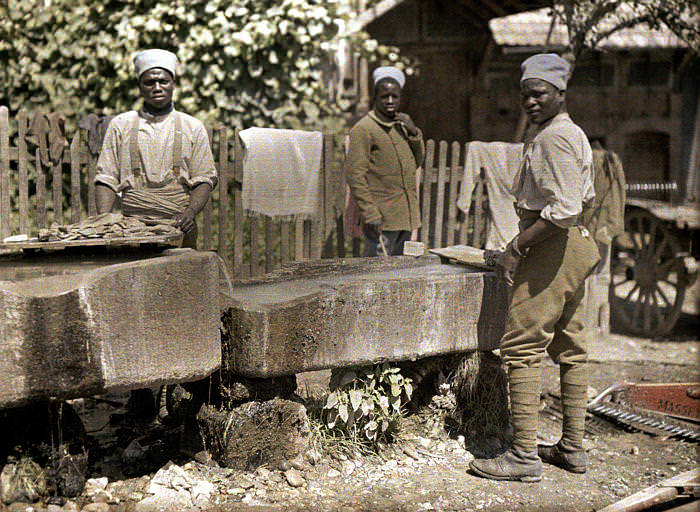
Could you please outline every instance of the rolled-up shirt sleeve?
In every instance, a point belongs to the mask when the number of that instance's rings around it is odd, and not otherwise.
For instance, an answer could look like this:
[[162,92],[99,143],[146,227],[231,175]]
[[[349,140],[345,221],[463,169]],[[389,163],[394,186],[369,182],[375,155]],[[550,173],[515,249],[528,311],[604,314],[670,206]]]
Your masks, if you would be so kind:
[[112,120],[107,128],[97,164],[97,169],[95,177],[95,183],[102,183],[118,193],[121,180],[120,173],[120,160],[121,134]]
[[192,152],[191,159],[188,163],[189,172],[188,185],[192,188],[202,183],[206,183],[210,185],[212,189],[216,187],[218,181],[216,167],[206,131],[202,124],[193,130]]
[[567,228],[576,224],[582,211],[583,195],[581,184],[581,171],[582,163],[577,156],[572,144],[563,136],[558,134],[551,134],[540,141],[533,149],[531,160],[533,169],[537,169],[535,180],[537,186],[546,203],[539,216],[562,228]]

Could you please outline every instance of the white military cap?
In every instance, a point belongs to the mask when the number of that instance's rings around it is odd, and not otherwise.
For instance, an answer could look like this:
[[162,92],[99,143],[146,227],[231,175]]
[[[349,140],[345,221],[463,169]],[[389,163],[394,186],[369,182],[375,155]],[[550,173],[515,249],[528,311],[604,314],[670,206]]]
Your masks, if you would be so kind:
[[570,66],[568,62],[560,56],[550,53],[537,54],[530,57],[521,63],[522,76],[520,82],[530,78],[537,78],[545,81],[553,85],[559,90],[565,90]]
[[381,80],[385,78],[391,78],[395,80],[399,85],[402,89],[404,87],[406,80],[405,74],[399,68],[391,66],[382,66],[377,68],[373,72],[373,81],[375,85]]
[[175,78],[178,60],[176,55],[170,51],[159,49],[150,49],[139,52],[134,58],[134,66],[138,78],[145,72],[153,68],[162,68],[170,72]]

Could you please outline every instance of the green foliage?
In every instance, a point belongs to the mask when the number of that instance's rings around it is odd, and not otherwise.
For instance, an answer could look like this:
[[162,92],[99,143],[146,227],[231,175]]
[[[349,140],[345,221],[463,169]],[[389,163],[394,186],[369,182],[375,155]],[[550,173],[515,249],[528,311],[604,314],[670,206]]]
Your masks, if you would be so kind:
[[340,430],[351,436],[373,445],[380,441],[388,441],[397,429],[397,423],[402,414],[402,403],[410,399],[413,391],[411,380],[400,374],[400,369],[386,364],[369,367],[357,367],[333,372],[329,385],[331,392],[328,396],[324,408],[326,426],[332,430]]
[[[0,81],[3,85],[0,102],[15,111],[22,107],[61,111],[70,116],[82,116],[90,112],[112,114],[133,108],[138,104],[138,91],[132,65],[133,55],[140,49],[159,47],[176,52],[182,65],[175,100],[179,108],[208,122],[222,121],[234,127],[265,126],[316,129],[332,132],[340,128],[341,107],[328,95],[325,85],[335,68],[334,58],[340,29],[351,16],[345,2],[338,0],[130,0],[53,0],[47,8],[37,8],[34,1],[20,0],[0,4]],[[371,53],[381,62],[400,61],[397,50],[381,46],[361,32],[348,37],[350,45]]]

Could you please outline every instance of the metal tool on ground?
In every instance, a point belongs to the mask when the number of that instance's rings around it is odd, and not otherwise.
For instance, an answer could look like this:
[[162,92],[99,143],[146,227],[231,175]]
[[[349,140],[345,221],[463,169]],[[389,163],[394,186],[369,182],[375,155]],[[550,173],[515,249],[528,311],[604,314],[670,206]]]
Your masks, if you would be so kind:
[[677,436],[696,442],[700,441],[700,383],[670,383],[644,384],[624,383],[611,386],[590,402],[587,411],[610,418],[631,428],[655,435]]
[[696,468],[668,479],[625,498],[602,509],[598,512],[635,512],[649,510],[665,510],[669,512],[696,511],[700,508],[700,468]]

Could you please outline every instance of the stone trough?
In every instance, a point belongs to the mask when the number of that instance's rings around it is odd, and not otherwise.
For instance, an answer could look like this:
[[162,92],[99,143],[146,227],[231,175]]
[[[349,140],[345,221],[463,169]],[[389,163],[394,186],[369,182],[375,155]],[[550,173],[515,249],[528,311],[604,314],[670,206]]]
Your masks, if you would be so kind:
[[409,257],[331,260],[290,264],[278,271],[258,279],[234,281],[231,291],[222,290],[222,307],[224,311],[223,368],[250,378],[267,378],[329,368],[416,359],[440,354],[497,348],[503,330],[506,311],[506,291],[493,272],[441,264],[437,256],[417,258]]
[[219,272],[215,253],[186,250],[150,251],[107,251],[77,254],[68,250],[55,253],[0,257],[0,409],[18,406],[39,399],[84,397],[109,391],[141,388],[161,384],[196,380],[207,376],[219,367],[221,359],[219,292]]

